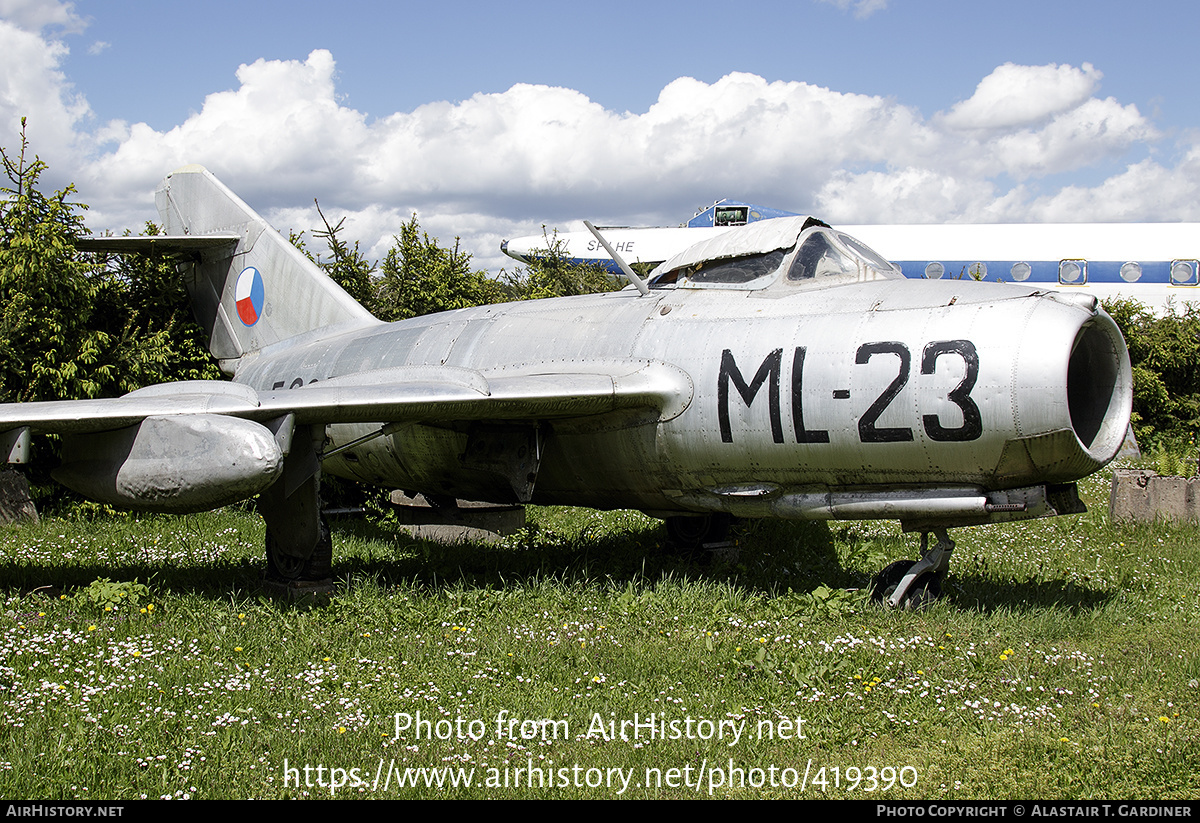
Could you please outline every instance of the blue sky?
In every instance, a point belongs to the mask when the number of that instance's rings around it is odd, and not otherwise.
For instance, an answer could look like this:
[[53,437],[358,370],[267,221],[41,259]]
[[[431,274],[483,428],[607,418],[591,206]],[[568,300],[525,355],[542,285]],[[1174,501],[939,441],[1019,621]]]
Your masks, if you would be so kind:
[[448,241],[457,234],[482,266],[499,268],[498,240],[590,217],[599,222],[676,223],[718,197],[736,197],[847,223],[1200,219],[1200,75],[1192,42],[1200,7],[1193,3],[1037,2],[975,3],[909,0],[659,4],[468,3],[158,2],[0,0],[0,145],[15,147],[19,117],[29,116],[32,147],[51,163],[51,182],[76,181],[94,229],[131,227],[154,217],[151,194],[158,178],[184,162],[202,162],[284,230],[314,226],[313,197],[378,254],[414,210],[427,230]]

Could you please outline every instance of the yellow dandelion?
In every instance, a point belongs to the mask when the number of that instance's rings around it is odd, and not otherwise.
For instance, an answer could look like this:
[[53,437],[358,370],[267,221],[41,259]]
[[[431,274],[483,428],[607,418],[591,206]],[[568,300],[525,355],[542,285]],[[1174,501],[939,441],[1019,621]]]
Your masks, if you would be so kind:
[[155,608],[156,607],[152,604],[148,604],[146,608],[148,612],[152,612]]
[[97,629],[97,625],[89,625],[87,631],[93,631]]
[[243,647],[239,646],[236,646],[235,649],[236,652],[241,652],[243,651]]
[[1170,722],[1170,718],[1164,715],[1158,718],[1161,722],[1165,723],[1169,723]]
[[1059,742],[1063,742],[1064,743],[1069,742],[1069,739],[1066,737],[1061,737],[1060,739],[1059,737]]
[[339,726],[338,728],[338,732],[339,734],[343,734],[346,732],[346,728],[343,726]]
[[136,650],[131,654],[135,657],[139,657],[141,656],[141,652],[137,650]]

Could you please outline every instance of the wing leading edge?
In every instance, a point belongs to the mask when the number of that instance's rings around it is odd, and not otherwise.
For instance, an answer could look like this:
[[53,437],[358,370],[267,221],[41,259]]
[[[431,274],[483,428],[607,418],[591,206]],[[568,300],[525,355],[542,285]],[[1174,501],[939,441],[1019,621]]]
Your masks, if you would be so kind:
[[691,400],[691,381],[683,371],[663,363],[636,361],[622,364],[605,364],[603,371],[539,371],[529,366],[522,375],[493,374],[452,367],[402,367],[364,372],[289,389],[260,392],[242,384],[219,381],[188,381],[154,386],[109,399],[0,404],[0,432],[27,427],[38,433],[81,434],[108,431],[134,425],[149,417],[201,414],[220,415],[264,422],[292,413],[298,424],[425,422],[464,420],[544,420],[583,417],[632,408],[656,409],[664,420],[678,416]]

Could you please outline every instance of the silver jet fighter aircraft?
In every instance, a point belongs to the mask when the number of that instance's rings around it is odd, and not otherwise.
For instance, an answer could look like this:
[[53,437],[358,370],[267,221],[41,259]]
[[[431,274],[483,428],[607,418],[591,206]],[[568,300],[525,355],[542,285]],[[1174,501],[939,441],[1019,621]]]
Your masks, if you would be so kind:
[[876,594],[896,606],[935,597],[953,546],[946,528],[1081,511],[1073,482],[1112,460],[1124,439],[1131,406],[1130,365],[1119,329],[1093,299],[993,283],[909,280],[860,242],[811,218],[781,218],[737,228],[678,254],[658,268],[650,281],[618,292],[471,308],[386,324],[371,316],[205,169],[190,165],[166,177],[156,195],[167,237],[98,239],[91,247],[123,250],[151,246],[178,255],[198,319],[210,333],[211,351],[234,380],[187,382],[148,387],[119,398],[0,406],[10,461],[22,460],[30,430],[64,435],[58,481],[94,499],[137,509],[185,513],[256,496],[267,526],[268,576],[298,582],[328,577],[332,550],[319,505],[322,473],[422,493],[428,498],[638,509],[665,520],[675,540],[709,541],[731,516],[812,519],[888,518],[922,534],[923,558],[891,565],[877,579]]

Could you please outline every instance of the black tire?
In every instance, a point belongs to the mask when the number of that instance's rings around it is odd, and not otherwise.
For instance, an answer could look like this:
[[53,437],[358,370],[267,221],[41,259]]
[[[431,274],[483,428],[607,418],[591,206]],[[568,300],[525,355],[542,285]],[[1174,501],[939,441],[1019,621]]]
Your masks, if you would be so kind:
[[715,513],[701,516],[682,516],[668,517],[665,521],[668,545],[676,549],[688,551],[702,548],[704,544],[722,542],[728,538],[732,521],[731,515],[723,513]]
[[330,578],[332,571],[332,538],[327,524],[322,516],[320,523],[320,534],[316,546],[306,559],[282,551],[270,530],[266,531],[267,579],[285,583],[299,581],[318,581]]
[[[874,578],[871,588],[871,601],[880,605],[886,605],[903,579],[914,565],[916,561],[903,560],[894,562],[885,568]],[[935,603],[941,597],[941,581],[938,575],[928,572],[916,579],[899,605],[900,609],[921,610]]]

